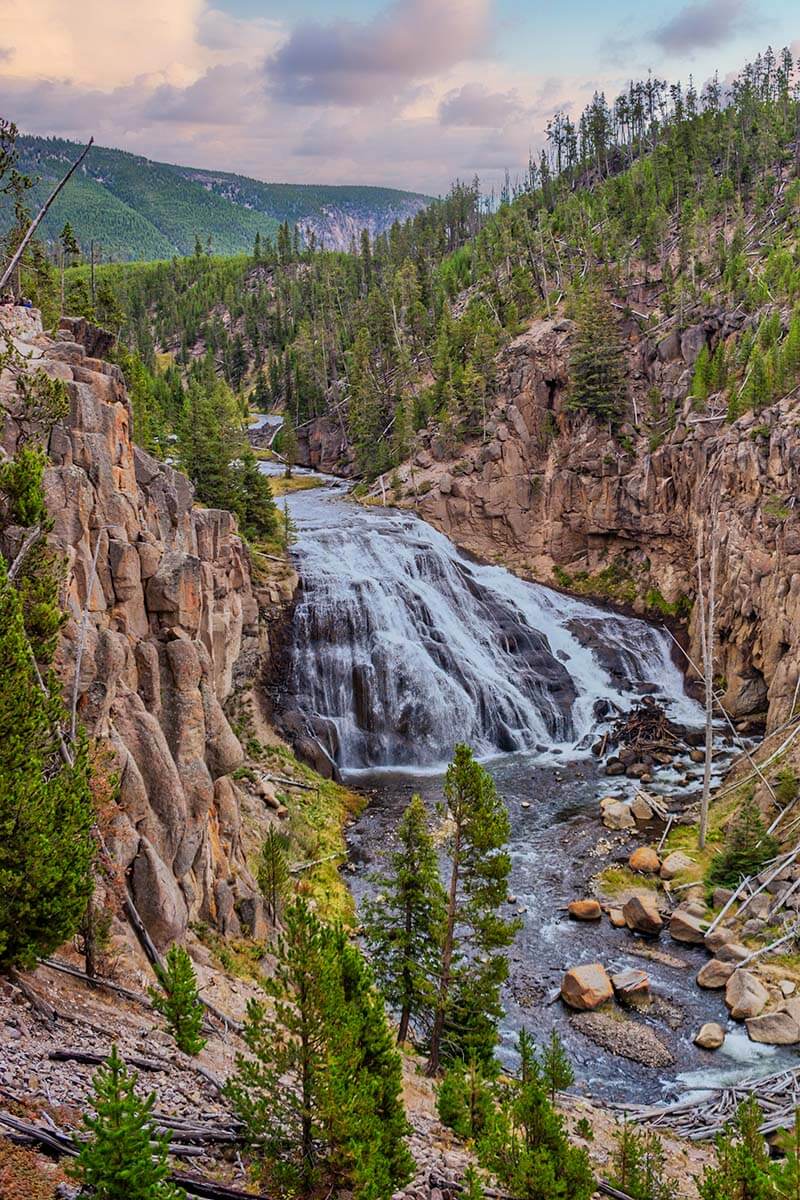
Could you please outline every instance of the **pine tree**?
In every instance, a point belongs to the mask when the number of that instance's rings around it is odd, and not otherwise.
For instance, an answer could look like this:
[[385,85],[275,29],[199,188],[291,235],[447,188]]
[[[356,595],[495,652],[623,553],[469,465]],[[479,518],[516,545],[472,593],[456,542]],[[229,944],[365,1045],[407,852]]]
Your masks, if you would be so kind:
[[459,1061],[447,1069],[437,1089],[437,1112],[441,1121],[463,1139],[474,1139],[479,1137],[489,1125],[494,1109],[494,1102],[490,1086],[474,1059],[467,1065]]
[[755,873],[778,852],[778,844],[775,838],[768,834],[759,807],[751,793],[744,800],[741,806],[728,825],[723,846],[712,858],[705,880],[710,886],[737,887],[742,878]]
[[270,826],[263,841],[256,870],[256,878],[264,900],[271,923],[275,926],[279,923],[281,912],[289,890],[290,876],[287,855],[289,844],[288,836],[278,831],[274,826]]
[[94,1076],[93,1084],[95,1116],[84,1117],[84,1127],[89,1136],[87,1141],[76,1139],[77,1156],[70,1172],[98,1200],[170,1200],[185,1200],[185,1193],[169,1181],[168,1147],[170,1138],[157,1133],[153,1113],[155,1092],[142,1100],[135,1091],[136,1073],[130,1073],[113,1045],[110,1057]]
[[755,1096],[741,1103],[732,1121],[728,1123],[716,1142],[716,1165],[706,1169],[697,1189],[702,1200],[774,1200],[775,1192],[771,1177],[772,1173],[769,1152],[760,1128],[763,1117]]
[[570,356],[570,395],[569,406],[574,410],[586,409],[599,418],[616,425],[623,419],[627,396],[625,356],[614,311],[604,292],[598,286],[589,285],[576,302],[576,329]]
[[251,1056],[237,1055],[236,1073],[225,1090],[263,1159],[261,1171],[290,1193],[309,1196],[323,1179],[352,1191],[357,1200],[382,1200],[407,1181],[411,1164],[405,1144],[406,1126],[400,1095],[400,1061],[392,1043],[381,1001],[358,949],[349,944],[342,931],[324,926],[300,899],[286,909],[284,934],[278,942],[275,976],[264,984],[272,1006],[251,999],[243,1035]]
[[575,1076],[565,1048],[556,1030],[553,1029],[549,1040],[544,1049],[542,1056],[542,1071],[544,1080],[549,1092],[551,1103],[555,1103],[556,1092],[567,1089],[574,1081]]
[[95,851],[92,829],[94,817],[91,795],[87,743],[82,738],[73,746],[72,765],[61,760],[59,737],[67,718],[53,677],[47,678],[47,695],[39,688],[19,599],[0,556],[0,729],[4,730],[0,742],[0,969],[11,966],[32,967],[37,959],[48,954],[77,931],[92,892],[92,867]]
[[279,444],[279,451],[283,458],[286,469],[286,478],[291,478],[292,471],[297,461],[299,449],[297,437],[292,420],[288,412],[284,416],[284,421],[276,440]]
[[539,1066],[528,1038],[520,1043],[522,1070],[519,1080],[511,1085],[487,1134],[478,1147],[482,1161],[512,1195],[522,1200],[588,1200],[596,1188],[586,1150],[572,1145],[564,1131],[563,1122],[549,1100]]
[[200,1035],[204,1017],[204,1009],[199,997],[196,977],[190,957],[183,947],[174,944],[167,953],[165,964],[156,966],[155,971],[161,989],[150,988],[149,993],[154,1008],[164,1016],[179,1048],[186,1054],[197,1055],[207,1042]]
[[427,814],[421,796],[414,794],[397,827],[398,849],[391,855],[389,873],[375,877],[379,895],[364,905],[363,922],[366,941],[373,959],[378,980],[388,1004],[399,1012],[398,1041],[405,1042],[412,1022],[429,1023],[436,995],[434,981],[440,960],[445,901],[434,844],[428,828]]
[[794,1128],[787,1146],[784,1142],[787,1157],[773,1166],[773,1172],[777,1193],[781,1200],[800,1200],[800,1108],[795,1108]]
[[444,796],[451,827],[448,842],[450,870],[442,950],[437,982],[437,993],[427,1073],[437,1074],[442,1056],[475,1058],[487,1065],[492,1060],[500,1014],[499,993],[508,971],[507,958],[501,951],[512,942],[519,925],[498,915],[507,894],[510,859],[505,848],[510,828],[507,809],[497,794],[492,778],[474,758],[469,746],[458,744],[445,777]]

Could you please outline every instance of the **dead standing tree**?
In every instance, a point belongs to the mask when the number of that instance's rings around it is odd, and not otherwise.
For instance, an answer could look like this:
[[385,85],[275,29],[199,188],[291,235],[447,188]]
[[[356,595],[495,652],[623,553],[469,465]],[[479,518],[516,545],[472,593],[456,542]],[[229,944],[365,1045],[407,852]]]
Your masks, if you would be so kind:
[[[705,700],[705,748],[703,789],[701,802],[699,832],[699,848],[703,849],[706,843],[711,784],[713,745],[714,673],[717,571],[719,552],[719,517],[718,502],[715,497],[707,526],[702,524],[698,528],[696,569],[698,584],[697,599]],[[703,577],[707,571],[707,583]]]

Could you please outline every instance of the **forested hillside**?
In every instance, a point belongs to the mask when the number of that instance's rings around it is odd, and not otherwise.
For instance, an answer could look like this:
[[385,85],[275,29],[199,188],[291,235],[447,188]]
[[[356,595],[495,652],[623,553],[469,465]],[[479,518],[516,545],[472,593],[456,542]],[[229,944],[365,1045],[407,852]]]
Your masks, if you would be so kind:
[[[480,430],[498,350],[535,317],[565,313],[578,321],[573,402],[623,427],[627,417],[656,436],[670,424],[670,400],[628,377],[619,319],[633,318],[643,332],[685,328],[719,305],[755,315],[755,322],[698,360],[695,387],[698,405],[723,390],[732,414],[760,406],[789,386],[798,370],[799,321],[790,317],[798,286],[796,235],[800,184],[796,177],[798,105],[791,52],[768,52],[746,67],[728,92],[714,80],[701,93],[653,78],[634,84],[612,102],[598,94],[576,123],[560,112],[548,125],[548,149],[529,169],[528,185],[488,215],[476,185],[456,185],[449,197],[372,241],[362,240],[359,254],[311,253],[286,235],[254,257],[224,260],[198,255],[178,263],[105,270],[102,277],[123,305],[123,337],[151,370],[165,353],[183,368],[208,350],[234,390],[257,391],[257,404],[284,406],[296,425],[327,414],[342,415],[358,472],[373,477],[404,458],[412,431],[434,421],[452,444]],[[86,304],[85,281],[79,271],[73,274],[74,302]],[[153,400],[146,419],[159,425],[167,417]]]
[[[197,239],[217,254],[233,254],[251,248],[256,235],[274,237],[281,222],[310,231],[314,239],[327,245],[345,249],[364,227],[373,235],[389,227],[393,221],[406,219],[429,201],[426,196],[383,188],[266,183],[238,175],[166,164],[114,149],[94,147],[55,211],[44,220],[44,238],[55,244],[66,220],[87,256],[91,239],[97,243],[97,256],[110,260],[152,259],[191,253]],[[18,139],[19,167],[35,180],[31,202],[42,201],[81,150],[77,144],[62,139],[22,136]]]

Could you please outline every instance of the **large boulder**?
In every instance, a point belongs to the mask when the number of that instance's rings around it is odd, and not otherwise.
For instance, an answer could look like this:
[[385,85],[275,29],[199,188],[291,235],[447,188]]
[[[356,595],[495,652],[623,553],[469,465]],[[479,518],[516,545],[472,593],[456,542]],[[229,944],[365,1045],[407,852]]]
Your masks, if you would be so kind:
[[665,858],[662,863],[660,873],[662,879],[667,880],[673,879],[677,874],[690,868],[693,864],[693,860],[682,851],[674,851]]
[[613,985],[603,965],[598,962],[569,969],[563,976],[561,987],[561,997],[569,1007],[582,1011],[593,1010],[613,998]]
[[615,993],[620,1000],[636,1003],[647,1000],[650,994],[650,983],[649,978],[643,970],[635,968],[628,968],[611,976],[611,982]]
[[661,862],[656,851],[649,847],[644,846],[636,848],[629,857],[629,865],[632,870],[648,874],[658,874],[661,866]]
[[746,1020],[760,1015],[769,1001],[769,993],[757,977],[746,969],[739,969],[732,974],[726,986],[725,1002],[734,1020]]
[[684,909],[678,909],[673,912],[670,920],[669,931],[670,935],[674,940],[685,943],[703,945],[708,922],[696,915]]
[[598,901],[594,899],[573,900],[568,906],[568,913],[570,917],[576,920],[589,921],[596,921],[601,919],[602,915],[602,910]]
[[771,1045],[793,1045],[800,1042],[800,1027],[789,1012],[779,1010],[762,1014],[745,1020],[748,1036],[752,1041]]
[[630,897],[623,907],[623,912],[627,926],[633,931],[653,936],[658,935],[662,928],[663,922],[654,897],[637,894]]
[[694,1037],[694,1043],[698,1046],[704,1049],[712,1050],[720,1048],[723,1044],[725,1039],[725,1031],[722,1026],[715,1022],[708,1022],[703,1024],[697,1035]]
[[636,823],[629,804],[623,801],[617,801],[605,806],[603,810],[603,824],[611,830],[620,831],[634,828]]
[[708,989],[724,988],[735,970],[735,964],[728,962],[722,962],[717,959],[712,959],[701,968],[697,974],[696,981],[700,987]]

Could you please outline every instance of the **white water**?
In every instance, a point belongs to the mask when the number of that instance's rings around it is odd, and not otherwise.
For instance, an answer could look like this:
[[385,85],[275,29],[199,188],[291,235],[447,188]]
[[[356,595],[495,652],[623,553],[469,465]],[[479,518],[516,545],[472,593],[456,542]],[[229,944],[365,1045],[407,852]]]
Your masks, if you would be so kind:
[[347,769],[409,764],[431,767],[446,763],[456,742],[465,740],[482,756],[518,750],[538,752],[543,761],[559,753],[573,758],[587,752],[601,722],[616,709],[627,710],[645,691],[657,694],[678,721],[697,724],[699,707],[685,696],[683,677],[673,662],[667,632],[523,581],[501,568],[472,563],[443,535],[405,511],[361,507],[330,489],[296,494],[289,503],[298,534],[295,549],[302,585],[294,622],[293,703],[340,764]]

